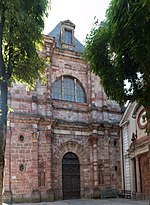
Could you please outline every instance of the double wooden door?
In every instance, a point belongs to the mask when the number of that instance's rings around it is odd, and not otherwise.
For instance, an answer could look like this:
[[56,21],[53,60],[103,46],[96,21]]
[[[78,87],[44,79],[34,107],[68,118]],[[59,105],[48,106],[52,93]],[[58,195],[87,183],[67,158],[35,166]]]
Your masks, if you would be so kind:
[[72,152],[68,152],[68,153],[64,155],[62,162],[62,177],[63,195],[63,199],[75,199],[80,198],[80,166],[78,157],[73,153]]

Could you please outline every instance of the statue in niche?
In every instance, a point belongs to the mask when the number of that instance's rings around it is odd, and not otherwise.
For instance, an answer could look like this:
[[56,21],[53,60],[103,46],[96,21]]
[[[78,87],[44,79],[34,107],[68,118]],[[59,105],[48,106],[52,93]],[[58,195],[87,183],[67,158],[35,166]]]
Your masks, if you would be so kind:
[[38,186],[40,187],[45,186],[45,164],[43,159],[41,159],[40,161],[39,159],[38,168]]
[[104,165],[102,161],[103,160],[100,160],[98,168],[99,168],[99,183],[100,185],[104,184]]

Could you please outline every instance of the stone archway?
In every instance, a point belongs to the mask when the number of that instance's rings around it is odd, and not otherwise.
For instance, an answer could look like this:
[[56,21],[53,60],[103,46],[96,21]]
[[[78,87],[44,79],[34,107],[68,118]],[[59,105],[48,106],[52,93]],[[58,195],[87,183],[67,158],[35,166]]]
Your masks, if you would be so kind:
[[62,177],[63,179],[62,172],[63,174],[62,167],[62,163],[64,155],[70,152],[75,154],[77,156],[80,163],[80,197],[84,197],[85,195],[85,190],[87,185],[89,188],[89,184],[86,184],[85,185],[87,177],[89,180],[90,175],[89,156],[89,152],[86,147],[84,147],[78,143],[74,141],[69,141],[62,143],[56,150],[53,154],[53,164],[52,173],[53,187],[56,200],[57,199],[63,199],[63,186]]
[[70,152],[68,152],[63,156],[62,163],[62,183],[63,199],[76,199],[80,198],[80,163],[78,158],[74,153]]

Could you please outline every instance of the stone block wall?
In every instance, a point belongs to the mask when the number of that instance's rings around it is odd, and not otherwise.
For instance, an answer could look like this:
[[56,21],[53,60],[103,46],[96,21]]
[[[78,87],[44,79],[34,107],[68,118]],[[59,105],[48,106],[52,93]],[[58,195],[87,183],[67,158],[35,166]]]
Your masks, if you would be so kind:
[[[91,73],[89,66],[84,61],[79,53],[71,51],[59,49],[55,47],[54,38],[46,36],[41,55],[45,58],[50,58],[50,62],[47,66],[46,77],[47,79],[44,85],[38,80],[35,90],[26,90],[25,85],[13,84],[9,91],[9,98],[8,103],[13,108],[13,112],[9,114],[9,119],[7,135],[4,189],[4,201],[11,202],[27,202],[50,201],[63,198],[62,175],[62,160],[64,155],[69,152],[76,154],[80,163],[80,195],[82,198],[91,197],[100,197],[100,189],[107,186],[111,186],[120,189],[121,185],[120,160],[120,150],[119,143],[120,139],[118,123],[122,114],[119,106],[115,102],[108,100],[98,77]],[[67,102],[62,100],[56,100],[52,99],[52,88],[54,81],[62,76],[71,76],[75,78],[81,83],[86,94],[87,99],[86,103]]]

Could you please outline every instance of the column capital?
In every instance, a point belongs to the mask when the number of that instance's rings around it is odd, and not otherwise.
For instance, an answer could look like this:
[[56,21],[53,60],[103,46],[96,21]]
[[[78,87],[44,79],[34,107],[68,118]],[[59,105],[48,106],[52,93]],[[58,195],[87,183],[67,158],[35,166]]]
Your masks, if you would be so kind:
[[97,144],[98,138],[97,136],[90,136],[90,138],[88,140],[90,145],[93,145]]
[[39,136],[39,131],[33,131],[32,133],[31,131],[32,137],[32,141],[34,142],[38,142]]
[[53,133],[54,135],[53,131],[48,129],[47,131],[46,129],[46,139],[50,139],[51,141],[53,138]]

